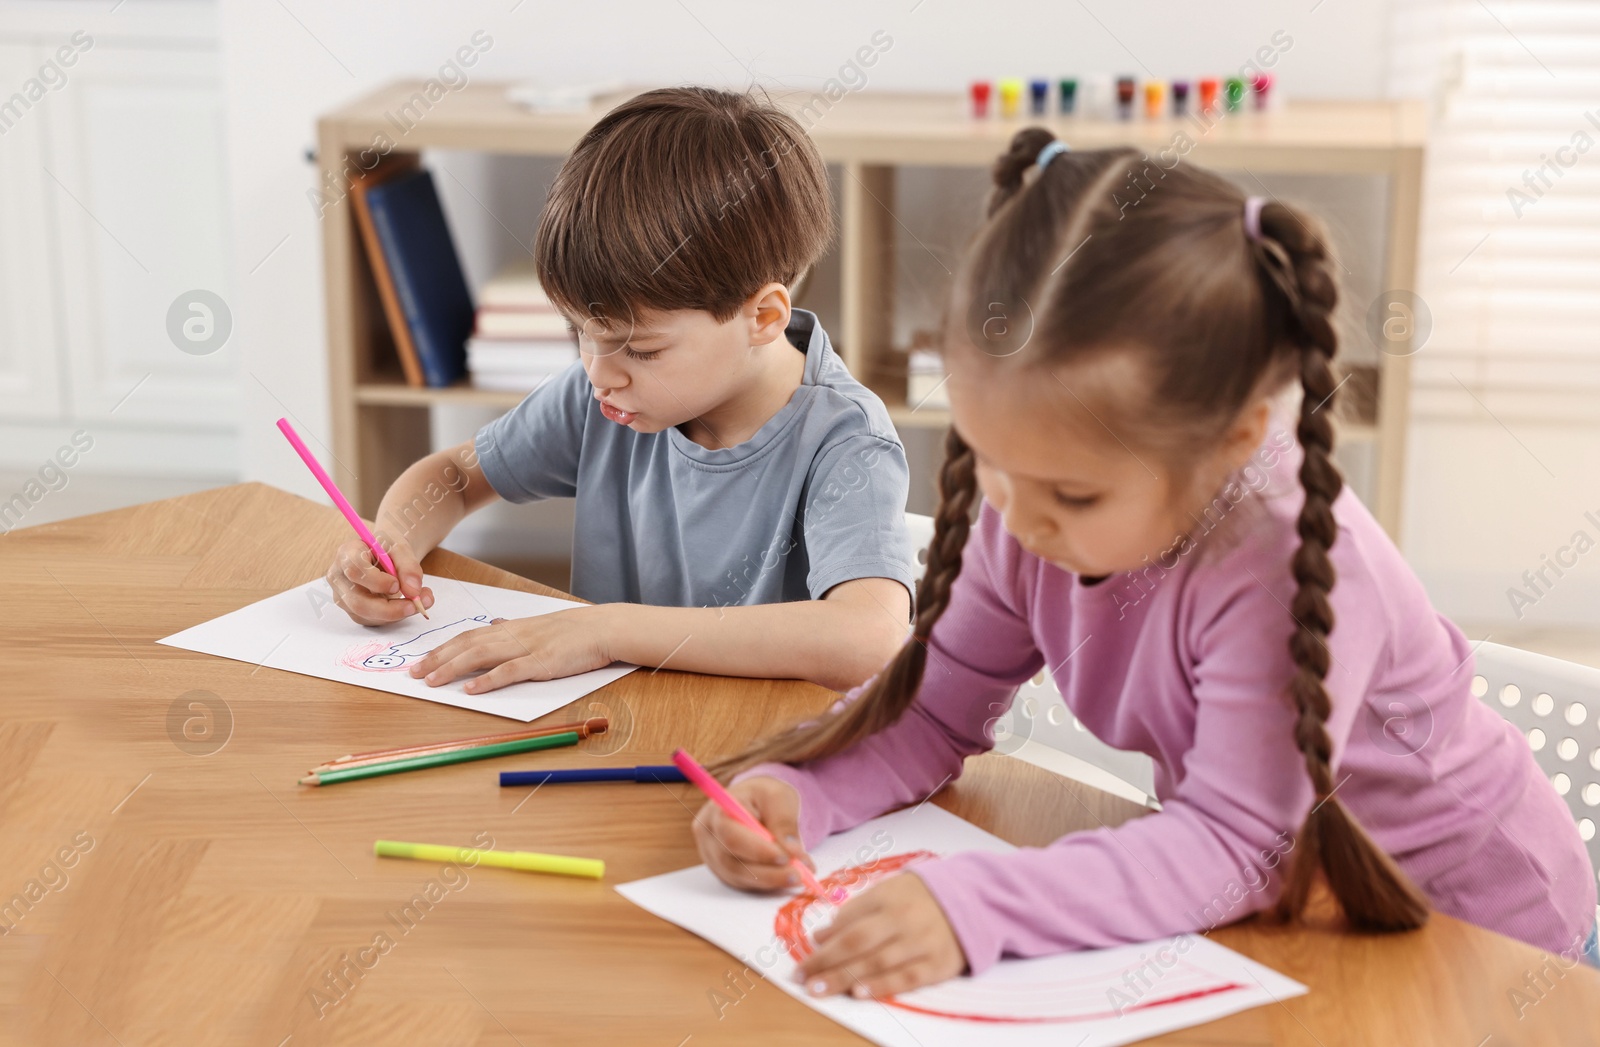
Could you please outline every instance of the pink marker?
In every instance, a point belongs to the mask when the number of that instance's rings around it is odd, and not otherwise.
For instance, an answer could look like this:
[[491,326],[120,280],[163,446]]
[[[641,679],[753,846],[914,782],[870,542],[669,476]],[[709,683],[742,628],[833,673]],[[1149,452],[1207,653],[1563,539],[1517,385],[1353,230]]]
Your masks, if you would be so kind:
[[[769,830],[681,747],[673,753],[672,760],[685,776],[730,816],[769,842],[777,842]],[[816,897],[830,899],[836,903],[844,901],[846,893],[841,887],[827,893],[809,868],[797,857],[791,857],[790,862],[806,886]]]
[[[337,486],[290,424],[286,418],[280,418],[276,424],[340,511],[345,517],[385,571],[398,579],[398,573],[390,557],[356,512]],[[413,599],[413,603],[424,618],[428,616],[419,599]]]

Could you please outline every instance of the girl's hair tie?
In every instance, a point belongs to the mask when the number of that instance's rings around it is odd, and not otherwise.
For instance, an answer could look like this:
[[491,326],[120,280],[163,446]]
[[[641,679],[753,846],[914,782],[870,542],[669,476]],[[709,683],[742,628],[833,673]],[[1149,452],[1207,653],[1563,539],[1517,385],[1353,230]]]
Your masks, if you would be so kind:
[[1263,238],[1260,226],[1260,215],[1266,199],[1260,196],[1252,195],[1247,198],[1244,205],[1244,223],[1247,236],[1253,241],[1259,241]]
[[1068,144],[1059,139],[1053,139],[1040,150],[1036,162],[1038,167],[1045,168],[1057,155],[1069,151]]

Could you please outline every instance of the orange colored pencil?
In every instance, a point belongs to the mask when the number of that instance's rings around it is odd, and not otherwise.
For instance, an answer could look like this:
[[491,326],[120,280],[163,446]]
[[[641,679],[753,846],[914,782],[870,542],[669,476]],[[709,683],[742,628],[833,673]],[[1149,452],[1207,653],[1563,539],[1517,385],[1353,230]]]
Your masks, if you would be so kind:
[[524,729],[511,732],[364,752],[346,755],[312,769],[312,773],[328,770],[342,769],[417,755],[425,755],[576,731],[581,739],[607,731],[609,723],[606,717],[593,717],[581,722]]

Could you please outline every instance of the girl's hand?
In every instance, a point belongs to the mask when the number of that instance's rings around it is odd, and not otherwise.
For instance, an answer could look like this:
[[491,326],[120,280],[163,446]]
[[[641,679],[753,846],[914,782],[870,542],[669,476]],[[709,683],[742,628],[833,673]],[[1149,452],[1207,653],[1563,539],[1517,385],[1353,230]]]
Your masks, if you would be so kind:
[[602,606],[579,607],[526,618],[493,620],[490,624],[460,634],[440,645],[408,669],[411,677],[423,677],[429,686],[437,686],[486,668],[486,673],[463,684],[465,692],[478,694],[524,680],[553,680],[604,667],[612,662]]
[[813,933],[816,949],[797,969],[794,976],[814,997],[846,991],[858,998],[889,996],[956,977],[966,969],[967,961],[947,918],[927,887],[915,873],[903,872],[884,879],[842,904],[832,922]]
[[729,790],[780,842],[769,842],[725,813],[719,805],[707,800],[692,823],[692,832],[703,861],[724,883],[751,891],[776,890],[799,883],[798,875],[790,863],[791,857],[798,857],[814,872],[815,864],[805,853],[798,836],[799,796],[789,783],[767,776],[755,776],[730,785]]
[[422,586],[423,573],[419,558],[404,537],[390,542],[379,535],[380,541],[398,572],[398,580],[383,570],[366,544],[358,538],[340,545],[325,577],[337,604],[356,622],[363,625],[381,625],[401,620],[417,612],[412,599],[420,599],[424,608],[431,608],[434,599],[432,591]]

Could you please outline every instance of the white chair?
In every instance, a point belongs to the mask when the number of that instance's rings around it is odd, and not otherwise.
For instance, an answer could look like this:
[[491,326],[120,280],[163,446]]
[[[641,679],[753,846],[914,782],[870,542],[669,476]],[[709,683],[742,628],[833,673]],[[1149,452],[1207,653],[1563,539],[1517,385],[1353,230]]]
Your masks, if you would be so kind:
[[927,551],[932,541],[934,530],[934,519],[930,516],[908,512],[904,516],[910,539],[913,552],[912,572],[919,582],[926,567]]
[[1593,865],[1600,870],[1600,841],[1596,830],[1600,815],[1600,670],[1517,649],[1484,642],[1476,650],[1472,692],[1497,711],[1526,737],[1540,768],[1572,812]]
[[[1043,670],[1021,686],[1010,710],[995,723],[995,750],[1142,804],[1153,805],[1153,760],[1144,753],[1117,750],[1098,739],[1069,711],[1048,672]],[[915,553],[913,570],[919,580],[926,567],[926,554],[934,533],[932,517],[907,512],[906,521]]]

